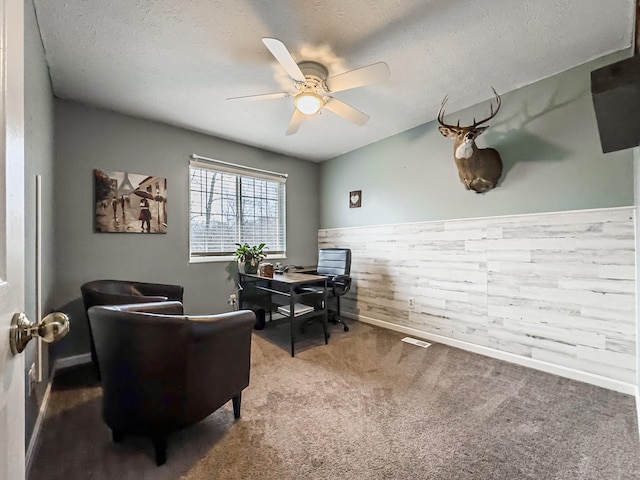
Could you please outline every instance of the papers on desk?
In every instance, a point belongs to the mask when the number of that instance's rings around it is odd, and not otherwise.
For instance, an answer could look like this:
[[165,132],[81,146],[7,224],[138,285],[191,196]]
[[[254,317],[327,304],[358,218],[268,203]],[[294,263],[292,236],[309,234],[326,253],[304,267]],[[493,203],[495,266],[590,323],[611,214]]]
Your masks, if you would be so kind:
[[[299,316],[313,311],[314,309],[313,307],[305,304],[295,303],[294,306],[294,316]],[[288,305],[278,306],[278,312],[286,316],[290,316],[290,306]]]

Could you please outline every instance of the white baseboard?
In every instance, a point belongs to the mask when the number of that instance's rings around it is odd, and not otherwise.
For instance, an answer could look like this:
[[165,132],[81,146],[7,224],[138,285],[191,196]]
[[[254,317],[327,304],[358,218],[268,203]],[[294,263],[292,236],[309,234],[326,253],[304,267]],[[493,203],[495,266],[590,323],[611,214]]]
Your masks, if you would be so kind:
[[34,427],[25,456],[25,469],[28,475],[38,442],[40,431],[45,418],[53,382],[57,371],[58,370],[91,362],[91,355],[88,353],[64,358],[56,360],[51,371],[45,392],[38,413]]
[[640,436],[640,391],[638,387],[636,385],[635,390],[635,395],[637,415],[636,418],[637,418],[638,430],[639,438]]
[[638,407],[638,389],[636,385],[605,377],[537,360],[479,345],[443,336],[422,331],[417,329],[359,315],[343,314],[345,317],[417,337],[448,345],[453,347],[516,364],[575,380],[623,393],[636,396],[636,403]]
[[49,378],[38,413],[32,434],[28,446],[25,456],[25,469],[28,474],[32,462],[40,432],[45,417],[53,381],[55,366]]

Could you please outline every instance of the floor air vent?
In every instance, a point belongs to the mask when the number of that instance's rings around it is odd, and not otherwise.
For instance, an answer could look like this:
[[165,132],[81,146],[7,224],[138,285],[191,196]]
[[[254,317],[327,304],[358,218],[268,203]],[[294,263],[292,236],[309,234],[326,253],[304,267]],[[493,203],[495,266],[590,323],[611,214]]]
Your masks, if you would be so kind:
[[402,341],[408,343],[425,348],[429,347],[431,344],[421,340],[409,337],[406,337],[402,339]]

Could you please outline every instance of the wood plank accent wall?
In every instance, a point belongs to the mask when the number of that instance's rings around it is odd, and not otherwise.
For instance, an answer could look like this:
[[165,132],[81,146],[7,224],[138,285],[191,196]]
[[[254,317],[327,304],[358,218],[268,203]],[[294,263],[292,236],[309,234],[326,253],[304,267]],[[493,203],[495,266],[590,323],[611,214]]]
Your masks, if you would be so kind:
[[[352,249],[352,289],[342,300],[342,309],[347,315],[407,327],[425,333],[425,338],[432,334],[634,385],[636,381],[635,265],[634,207],[618,208],[378,226],[318,230],[319,248],[343,247]],[[411,298],[415,307],[408,307]]]

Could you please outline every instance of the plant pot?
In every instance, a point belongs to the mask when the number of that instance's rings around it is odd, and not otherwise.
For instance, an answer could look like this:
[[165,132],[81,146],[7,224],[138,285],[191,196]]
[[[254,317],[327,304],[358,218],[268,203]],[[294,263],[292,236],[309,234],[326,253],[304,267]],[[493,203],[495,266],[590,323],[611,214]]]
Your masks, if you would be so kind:
[[251,262],[250,261],[244,263],[243,268],[244,273],[251,274],[255,274],[258,272],[259,264],[256,263],[255,265]]

